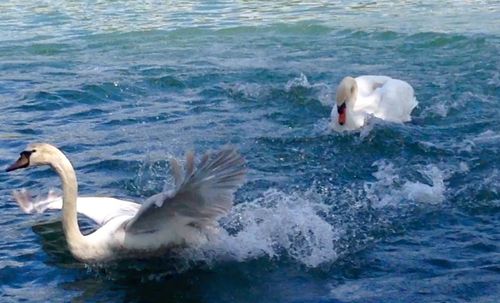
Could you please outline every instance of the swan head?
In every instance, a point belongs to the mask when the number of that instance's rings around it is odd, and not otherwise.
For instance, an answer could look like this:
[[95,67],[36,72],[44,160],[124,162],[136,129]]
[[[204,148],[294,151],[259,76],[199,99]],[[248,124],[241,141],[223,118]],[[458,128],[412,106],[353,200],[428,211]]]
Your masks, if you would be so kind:
[[20,153],[20,158],[6,169],[7,173],[8,172],[19,169],[24,168],[43,165],[51,165],[53,159],[60,156],[61,152],[55,147],[49,144],[45,143],[36,143],[32,144],[29,144],[25,150]]
[[341,125],[345,124],[346,120],[346,105],[348,102],[352,104],[355,100],[357,92],[357,85],[355,80],[353,77],[347,76],[341,81],[337,88],[336,95],[336,100],[338,116],[338,123]]

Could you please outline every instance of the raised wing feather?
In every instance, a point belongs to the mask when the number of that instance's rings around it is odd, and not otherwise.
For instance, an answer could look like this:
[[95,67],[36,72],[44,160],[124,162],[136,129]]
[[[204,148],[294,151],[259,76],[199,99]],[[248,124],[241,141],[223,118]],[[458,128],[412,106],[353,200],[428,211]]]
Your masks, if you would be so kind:
[[[140,208],[140,204],[128,201],[107,197],[83,197],[79,196],[77,199],[77,212],[91,219],[99,225],[103,225],[112,219],[121,216],[134,216]],[[51,191],[50,191],[46,198],[38,199],[33,199],[31,194],[27,190],[23,189],[12,193],[16,201],[23,212],[30,214],[33,213],[42,213],[48,210],[58,210],[62,208],[62,198],[58,195]]]
[[169,220],[176,216],[181,216],[192,219],[186,222],[199,227],[212,223],[219,217],[226,214],[233,205],[233,195],[236,190],[243,182],[245,171],[243,157],[233,149],[224,149],[212,154],[208,153],[203,156],[199,164],[195,166],[193,154],[187,154],[184,176],[181,171],[180,166],[176,160],[171,160],[171,166],[176,186],[173,191],[155,195],[149,198],[142,206],[136,216],[129,221],[126,227],[126,231],[139,233],[156,231],[167,225]]

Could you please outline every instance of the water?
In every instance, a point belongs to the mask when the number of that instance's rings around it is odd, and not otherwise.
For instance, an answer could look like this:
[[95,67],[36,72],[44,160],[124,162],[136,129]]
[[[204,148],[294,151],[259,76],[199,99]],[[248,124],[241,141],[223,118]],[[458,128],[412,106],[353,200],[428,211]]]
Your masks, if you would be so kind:
[[[237,192],[235,209],[220,221],[225,230],[208,245],[156,260],[127,262],[92,268],[75,261],[65,248],[58,213],[32,216],[21,214],[11,196],[11,190],[26,187],[41,195],[60,183],[47,168],[0,175],[0,229],[0,293],[2,302],[34,301],[143,302],[153,301],[202,302],[495,302],[500,293],[499,220],[500,201],[499,10],[498,1],[406,1],[396,5],[390,1],[348,1],[304,3],[298,1],[250,2],[218,1],[210,4],[191,1],[130,3],[126,1],[39,1],[35,4],[7,0],[0,4],[0,166],[10,164],[30,141],[48,141],[63,149],[77,168],[81,194],[113,196],[139,201],[159,191],[170,179],[167,159],[172,156],[181,157],[188,149],[200,152],[229,144],[237,147],[248,161],[248,182]],[[399,125],[373,120],[360,132],[341,134],[329,132],[328,121],[336,84],[344,75],[383,74],[406,80],[414,86],[419,104],[410,123]],[[82,226],[89,231],[93,227],[82,217]]]

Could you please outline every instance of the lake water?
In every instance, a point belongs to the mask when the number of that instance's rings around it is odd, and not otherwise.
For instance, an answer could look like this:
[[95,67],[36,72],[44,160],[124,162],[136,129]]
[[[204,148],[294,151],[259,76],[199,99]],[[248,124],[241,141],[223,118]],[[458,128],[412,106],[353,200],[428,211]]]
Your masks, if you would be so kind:
[[[237,147],[247,160],[248,174],[246,182],[236,195],[236,204],[231,213],[220,221],[225,230],[207,246],[149,261],[129,261],[100,267],[83,265],[72,258],[66,249],[58,212],[40,215],[23,215],[10,195],[13,189],[28,188],[40,196],[61,183],[47,168],[0,174],[0,301],[147,302],[497,302],[500,291],[500,58],[500,5],[498,1],[320,1],[307,3],[299,1],[142,1],[28,1],[9,1],[0,3],[0,165],[4,167],[16,159],[29,141],[48,141],[65,151],[77,170],[81,195],[103,195],[142,201],[172,181],[167,160],[193,150],[199,154],[228,144]],[[336,85],[345,75],[383,74],[411,82],[419,102],[411,122],[401,125],[372,119],[360,132],[339,134],[329,130],[328,123]],[[93,226],[82,217],[81,226],[89,232]]]

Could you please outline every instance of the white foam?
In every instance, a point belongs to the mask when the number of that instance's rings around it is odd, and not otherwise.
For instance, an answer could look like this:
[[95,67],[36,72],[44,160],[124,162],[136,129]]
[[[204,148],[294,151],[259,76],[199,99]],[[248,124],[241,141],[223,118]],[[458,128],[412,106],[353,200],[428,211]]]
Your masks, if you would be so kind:
[[333,99],[333,95],[334,95],[331,90],[332,89],[328,84],[322,83],[317,83],[319,84],[314,84],[313,87],[317,90],[316,94],[316,98],[319,100],[322,105],[326,106],[333,107],[335,103]]
[[469,165],[465,162],[464,163],[463,161],[459,163],[459,172],[463,173],[467,173],[471,170],[470,169]]
[[368,198],[374,207],[379,208],[389,206],[396,206],[404,201],[410,201],[414,203],[419,203],[438,204],[444,201],[446,188],[444,182],[444,178],[443,171],[433,165],[427,165],[417,170],[421,176],[429,182],[429,184],[416,181],[409,180],[400,176],[400,169],[395,168],[393,164],[385,160],[375,161],[373,165],[379,168],[373,175],[377,180],[374,182],[365,182],[365,190]]
[[498,169],[493,169],[489,175],[489,176],[485,178],[482,184],[486,188],[491,192],[497,195],[500,191],[500,173]]
[[315,97],[319,102],[325,106],[331,107],[334,103],[332,97],[331,87],[328,84],[320,82],[311,84],[305,74],[302,72],[299,76],[288,81],[285,86],[285,91],[289,93],[292,89],[301,87],[303,88],[312,89]]
[[388,123],[388,122],[385,121],[379,118],[375,117],[371,115],[367,115],[365,118],[365,122],[364,126],[359,129],[359,139],[363,140],[364,139],[368,137],[368,136],[375,127],[375,126]]
[[447,116],[450,109],[450,106],[443,103],[436,103],[428,108],[427,111],[435,114],[441,117],[445,117]]
[[443,174],[437,167],[433,166],[428,166],[427,169],[418,171],[423,175],[428,178],[432,184],[432,185],[425,184],[418,182],[407,181],[403,184],[401,192],[403,196],[407,199],[415,201],[421,203],[438,204],[444,201],[444,197],[445,187],[443,178]]
[[234,83],[236,84],[224,85],[223,86],[224,88],[232,92],[232,93],[241,94],[247,98],[253,99],[257,99],[261,98],[265,96],[270,93],[270,88],[256,83]]
[[470,140],[477,144],[496,144],[500,143],[500,134],[497,132],[490,130],[486,130],[473,138]]
[[498,150],[498,145],[500,142],[500,134],[492,130],[487,130],[479,134],[474,134],[468,135],[464,138],[453,138],[452,140],[435,142],[419,141],[425,147],[441,149],[453,152],[460,152],[471,153],[479,148],[480,149],[489,149]]
[[496,88],[500,87],[500,73],[497,71],[493,71],[493,75],[492,76],[487,82],[488,84],[496,87]]
[[337,258],[337,252],[333,244],[339,237],[339,232],[319,214],[327,210],[327,205],[323,204],[321,198],[312,194],[306,195],[297,193],[287,194],[275,189],[270,189],[264,193],[262,197],[255,200],[237,205],[223,222],[221,232],[202,247],[192,249],[186,254],[190,260],[197,260],[209,263],[224,260],[244,261],[261,257],[267,257],[271,259],[278,259],[282,257],[290,258],[308,267],[316,267],[326,262],[334,262]]
[[[236,205],[228,216],[222,219],[220,231],[211,236],[210,241],[200,247],[185,249],[181,255],[189,262],[200,262],[211,264],[227,261],[243,262],[259,258],[275,260],[284,258],[293,260],[308,267],[316,267],[336,261],[338,257],[356,251],[372,240],[366,233],[372,223],[376,225],[378,220],[386,221],[389,217],[384,215],[373,222],[358,221],[356,213],[366,211],[368,205],[378,209],[386,207],[395,208],[404,208],[410,205],[419,205],[438,204],[444,202],[446,189],[445,180],[448,176],[447,169],[443,170],[434,165],[417,166],[416,175],[414,168],[409,175],[388,160],[380,160],[373,164],[378,170],[373,174],[376,180],[372,182],[363,182],[347,187],[329,186],[324,188],[315,183],[308,191],[287,193],[274,189],[267,190],[259,198]],[[456,167],[453,171],[466,171],[468,167]]]
[[288,92],[292,89],[296,87],[300,87],[309,88],[311,87],[311,85],[308,80],[305,74],[301,73],[299,77],[292,79],[287,82],[285,86],[285,90]]
[[425,207],[430,204],[438,204],[444,201],[446,191],[445,180],[457,172],[467,172],[469,168],[465,162],[452,168],[440,163],[440,169],[435,165],[424,165],[410,166],[409,172],[387,160],[380,160],[372,164],[377,168],[373,175],[376,180],[371,182],[361,181],[352,183],[347,186],[340,186],[332,179],[323,184],[315,183],[306,191],[296,191],[289,193],[274,189],[267,190],[258,198],[248,201],[243,201],[234,207],[229,214],[220,221],[221,228],[211,235],[208,242],[200,246],[183,249],[177,254],[176,271],[183,271],[195,264],[202,263],[210,266],[229,261],[244,262],[261,258],[272,260],[290,260],[311,268],[334,262],[340,257],[350,254],[361,249],[374,240],[370,233],[371,228],[380,228],[378,222],[390,222],[398,219],[391,217],[394,212],[379,212],[373,217],[366,218],[366,211],[372,211],[371,207],[378,209],[387,207],[403,209],[411,205]]
[[441,96],[436,96],[431,99],[432,102],[430,106],[424,108],[420,114],[420,118],[424,118],[436,116],[443,118],[448,116],[451,110],[459,110],[465,107],[465,106],[471,97],[470,93],[464,93],[456,99],[451,100],[442,98]]

